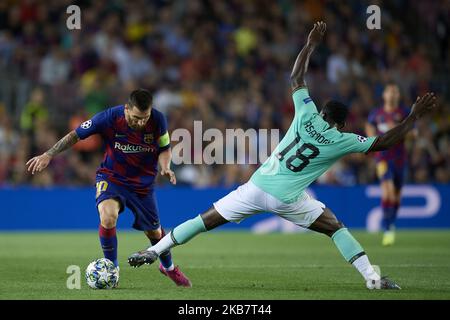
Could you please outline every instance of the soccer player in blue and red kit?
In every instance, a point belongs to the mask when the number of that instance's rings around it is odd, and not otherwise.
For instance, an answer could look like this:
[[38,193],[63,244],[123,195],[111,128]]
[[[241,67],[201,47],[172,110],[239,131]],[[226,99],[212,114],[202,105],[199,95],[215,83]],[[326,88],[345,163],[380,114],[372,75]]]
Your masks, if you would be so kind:
[[[403,140],[395,146],[386,150],[375,153],[377,175],[381,183],[381,192],[382,190],[381,202],[383,213],[383,218],[382,222],[384,231],[382,242],[383,246],[393,245],[395,241],[395,222],[400,204],[401,200],[401,190],[403,183],[405,169],[407,162],[407,156]],[[399,124],[408,116],[409,110],[399,105],[400,97],[400,92],[398,86],[394,83],[388,83],[383,92],[383,96],[384,106],[375,109],[370,113],[366,127],[366,134],[369,136],[377,136],[385,133]]]
[[[106,149],[104,159],[96,173],[96,202],[100,218],[99,235],[100,241],[105,257],[114,262],[118,267],[116,225],[119,214],[127,207],[133,212],[135,219],[133,228],[143,231],[154,246],[165,234],[164,230],[160,225],[159,214],[156,199],[154,193],[154,182],[158,169],[158,162],[161,169],[161,174],[168,176],[172,184],[176,184],[176,177],[170,168],[171,158],[170,139],[165,118],[163,114],[152,107],[152,95],[146,90],[141,89],[133,91],[130,95],[128,103],[110,108],[97,114],[91,119],[84,122],[75,130],[70,132],[50,149],[41,155],[33,158],[27,162],[28,170],[33,174],[46,168],[55,155],[71,147],[77,142],[94,134],[100,134],[104,141]],[[171,279],[179,286],[191,287],[191,281],[173,264],[170,251],[166,251],[160,258],[160,271]]]

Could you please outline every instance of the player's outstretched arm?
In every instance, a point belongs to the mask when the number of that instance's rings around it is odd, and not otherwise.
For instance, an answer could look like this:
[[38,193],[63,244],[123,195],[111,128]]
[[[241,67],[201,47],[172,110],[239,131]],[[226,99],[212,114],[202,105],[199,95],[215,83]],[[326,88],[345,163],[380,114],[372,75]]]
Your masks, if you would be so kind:
[[315,47],[321,42],[326,30],[326,24],[322,21],[320,21],[315,23],[313,28],[309,34],[307,43],[300,52],[296,59],[295,63],[290,76],[291,80],[291,85],[292,89],[306,86],[305,79],[304,79],[309,63],[309,59]]
[[175,185],[176,183],[176,178],[175,174],[170,168],[171,159],[172,159],[171,149],[169,147],[169,149],[162,151],[159,155],[158,160],[161,170],[161,175],[166,175],[168,176],[171,183]]
[[410,114],[397,126],[388,131],[384,134],[378,137],[378,139],[370,150],[371,151],[382,151],[388,149],[403,140],[407,134],[414,126],[415,121],[431,110],[436,106],[436,98],[434,93],[427,93],[423,96],[417,98],[416,102],[412,106]]
[[27,171],[32,172],[33,176],[35,172],[39,172],[46,168],[50,162],[53,157],[63,151],[68,149],[80,140],[80,139],[75,131],[71,131],[65,136],[61,139],[51,148],[47,151],[41,155],[34,157],[27,162],[26,165],[28,167]]

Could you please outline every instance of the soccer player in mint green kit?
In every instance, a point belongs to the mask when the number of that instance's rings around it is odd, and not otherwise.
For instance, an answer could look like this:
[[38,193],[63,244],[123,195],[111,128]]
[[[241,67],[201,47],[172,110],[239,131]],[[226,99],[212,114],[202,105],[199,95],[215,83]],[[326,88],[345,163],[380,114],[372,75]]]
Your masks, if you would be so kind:
[[347,106],[335,101],[328,102],[319,113],[308,92],[304,79],[310,57],[316,45],[320,43],[326,30],[326,23],[317,21],[309,35],[307,44],[299,53],[292,71],[291,80],[295,110],[295,117],[287,133],[268,159],[253,175],[249,181],[213,204],[212,208],[200,215],[176,227],[155,245],[131,255],[127,261],[134,267],[153,263],[159,256],[174,246],[184,244],[198,234],[212,229],[229,222],[238,222],[257,213],[271,212],[298,225],[324,234],[330,237],[344,258],[356,268],[364,278],[368,289],[401,289],[395,282],[376,273],[362,247],[330,210],[322,203],[310,197],[305,191],[310,184],[342,157],[350,153],[378,151],[387,149],[402,140],[405,135],[413,127],[414,121],[435,106],[435,95],[429,93],[416,100],[408,117],[400,124],[381,136],[367,138],[351,133],[341,133],[340,129],[344,127],[347,114]]

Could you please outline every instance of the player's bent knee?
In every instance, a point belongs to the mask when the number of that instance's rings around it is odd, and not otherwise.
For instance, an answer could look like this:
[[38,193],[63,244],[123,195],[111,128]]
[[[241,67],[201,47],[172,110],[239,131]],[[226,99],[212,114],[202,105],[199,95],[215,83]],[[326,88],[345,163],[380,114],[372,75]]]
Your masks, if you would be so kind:
[[342,229],[340,228],[345,228],[344,224],[340,221],[337,221],[337,230]]
[[228,221],[219,214],[214,207],[211,207],[210,209],[200,215],[200,216],[207,231],[211,230],[226,223],[228,223]]
[[115,200],[109,200],[109,199],[104,201],[99,204],[98,209],[100,217],[101,225],[106,228],[112,228],[116,226],[116,224],[118,217],[119,209],[119,205],[117,201]]
[[161,228],[159,228],[155,230],[146,230],[145,233],[148,238],[158,240],[162,238],[162,232]]
[[116,221],[118,217],[118,212],[114,210],[106,209],[104,210],[99,210],[99,212],[101,220],[112,220]]
[[336,223],[331,226],[331,230],[330,231],[327,235],[330,237],[332,237],[335,233],[341,229],[345,228],[344,224],[342,222],[338,221]]
[[103,227],[108,229],[113,228],[116,226],[117,221],[117,217],[113,216],[101,216],[100,220]]

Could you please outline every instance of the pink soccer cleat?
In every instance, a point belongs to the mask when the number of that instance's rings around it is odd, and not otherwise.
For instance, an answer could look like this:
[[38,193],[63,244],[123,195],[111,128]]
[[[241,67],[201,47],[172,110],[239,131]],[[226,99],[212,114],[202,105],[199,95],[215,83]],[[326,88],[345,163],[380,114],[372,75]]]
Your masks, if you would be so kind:
[[180,270],[178,266],[175,267],[172,271],[168,271],[160,264],[159,268],[160,272],[171,279],[178,286],[188,287],[192,287],[192,283],[191,282]]

